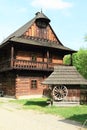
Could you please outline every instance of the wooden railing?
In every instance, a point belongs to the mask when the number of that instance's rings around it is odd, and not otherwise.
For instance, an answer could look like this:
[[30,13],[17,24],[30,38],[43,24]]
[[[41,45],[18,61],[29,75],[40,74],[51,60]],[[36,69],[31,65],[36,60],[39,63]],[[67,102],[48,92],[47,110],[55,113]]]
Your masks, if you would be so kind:
[[26,60],[22,60],[14,59],[12,60],[11,58],[10,60],[6,60],[6,61],[0,63],[0,71],[6,70],[9,69],[14,69],[12,68],[16,69],[20,69],[33,70],[40,70],[53,71],[53,64],[52,63],[40,62],[35,62]]
[[49,63],[49,64],[45,62],[33,62],[35,61],[22,60],[14,59],[13,62],[13,67],[16,68],[21,69],[25,69],[38,70],[53,70],[53,65]]

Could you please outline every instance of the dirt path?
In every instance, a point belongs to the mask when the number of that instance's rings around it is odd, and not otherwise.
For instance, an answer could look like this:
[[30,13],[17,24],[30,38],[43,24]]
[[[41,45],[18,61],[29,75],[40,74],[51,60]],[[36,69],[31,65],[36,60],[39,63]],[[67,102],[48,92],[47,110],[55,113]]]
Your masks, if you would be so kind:
[[27,110],[25,110],[19,109],[19,106],[15,106],[11,103],[8,103],[7,99],[6,101],[5,99],[3,104],[0,104],[0,130],[79,130],[80,126],[75,123],[76,122],[69,121],[62,119],[57,116],[55,116],[48,114],[43,114],[38,112]]

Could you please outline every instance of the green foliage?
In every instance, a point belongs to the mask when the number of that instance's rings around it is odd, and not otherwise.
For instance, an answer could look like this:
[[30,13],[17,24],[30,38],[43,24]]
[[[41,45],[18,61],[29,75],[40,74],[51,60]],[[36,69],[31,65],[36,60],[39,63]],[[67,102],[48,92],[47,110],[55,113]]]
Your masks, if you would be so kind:
[[[80,73],[82,75],[87,79],[87,49],[80,49],[78,52],[73,54],[72,56],[72,60],[73,62],[72,61],[73,64],[77,69]],[[70,56],[68,55],[67,54],[64,58],[64,64],[68,65],[70,61]]]
[[66,65],[70,65],[71,63],[71,59],[70,58],[71,56],[70,55],[66,55],[63,60],[63,63]]
[[87,78],[87,50],[85,49],[80,49],[77,54],[74,54],[73,58],[74,56],[73,61],[73,65],[75,65],[79,72],[86,78]]

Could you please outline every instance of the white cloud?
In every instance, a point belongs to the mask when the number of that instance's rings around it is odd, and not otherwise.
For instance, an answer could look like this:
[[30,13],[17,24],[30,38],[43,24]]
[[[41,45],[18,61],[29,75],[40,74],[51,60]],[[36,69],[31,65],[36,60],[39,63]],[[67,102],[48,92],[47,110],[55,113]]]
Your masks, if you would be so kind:
[[69,2],[65,2],[64,0],[32,0],[31,6],[32,5],[34,7],[39,7],[43,9],[63,9],[68,8],[73,6],[73,4]]

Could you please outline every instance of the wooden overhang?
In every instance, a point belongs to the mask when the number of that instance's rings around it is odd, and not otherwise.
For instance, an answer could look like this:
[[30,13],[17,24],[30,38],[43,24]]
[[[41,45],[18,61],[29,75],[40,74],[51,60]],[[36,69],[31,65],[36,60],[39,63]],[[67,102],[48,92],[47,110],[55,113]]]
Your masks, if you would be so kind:
[[67,55],[67,53],[72,53],[76,52],[76,51],[62,45],[60,45],[50,41],[51,42],[41,40],[33,39],[26,39],[19,37],[21,38],[15,37],[14,37],[9,40],[12,42],[19,43],[29,45],[35,46],[48,48],[61,50],[62,52],[65,51]]
[[54,68],[54,72],[52,72],[50,76],[42,82],[42,84],[47,85],[87,85],[87,80],[81,76],[74,66],[62,66],[58,65],[60,66],[55,66]]

